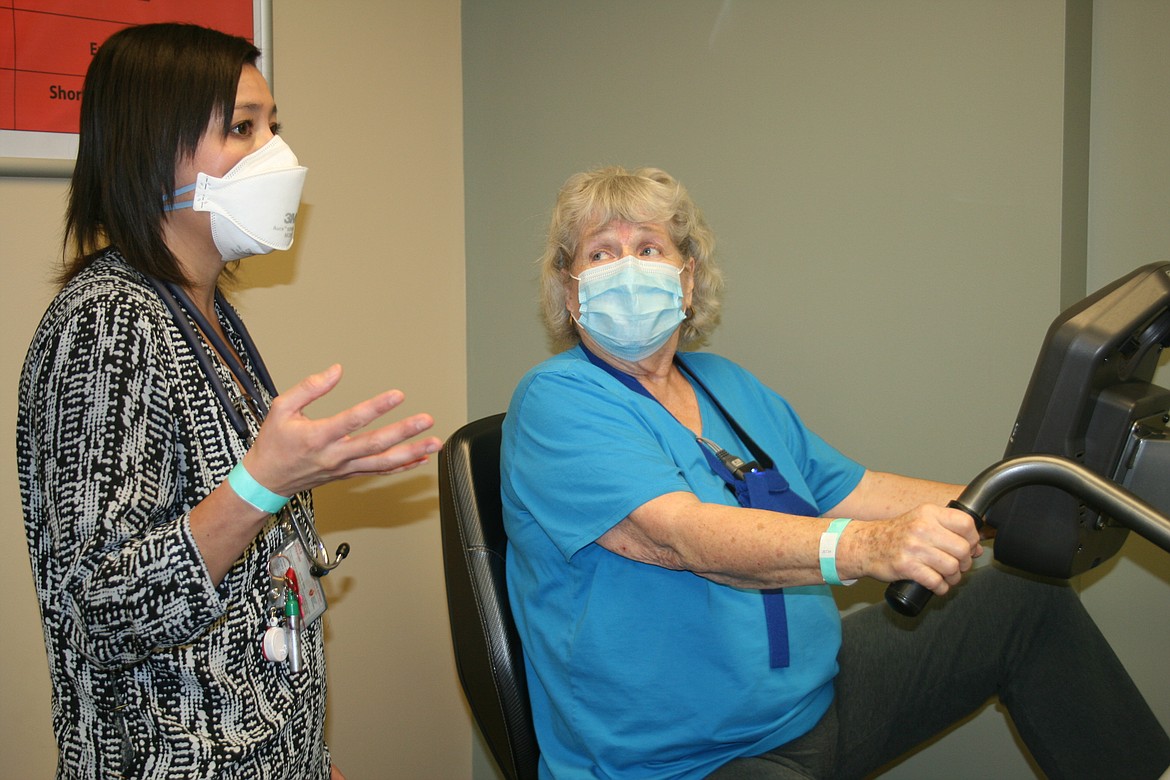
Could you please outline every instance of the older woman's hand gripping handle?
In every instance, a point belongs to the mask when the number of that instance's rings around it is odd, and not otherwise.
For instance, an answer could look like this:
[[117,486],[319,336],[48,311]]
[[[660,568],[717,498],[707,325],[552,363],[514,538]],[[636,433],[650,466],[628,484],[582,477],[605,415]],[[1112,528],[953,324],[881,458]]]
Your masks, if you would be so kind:
[[[1170,553],[1170,517],[1114,482],[1067,458],[1045,454],[1032,454],[1008,458],[990,466],[977,476],[951,505],[966,512],[980,524],[982,516],[1001,495],[1011,490],[1029,485],[1045,485],[1061,489],[1073,495],[1122,526],[1136,531]],[[902,581],[887,588],[887,601],[898,611],[912,616],[917,614],[929,599],[929,590],[924,599]]]
[[[929,601],[933,593],[924,586],[912,580],[901,580],[891,583],[886,590],[885,597],[888,604],[897,612],[912,617],[917,616]],[[983,518],[956,500],[947,503],[949,508],[962,510],[971,516],[974,521],[976,530],[981,530],[983,523]]]

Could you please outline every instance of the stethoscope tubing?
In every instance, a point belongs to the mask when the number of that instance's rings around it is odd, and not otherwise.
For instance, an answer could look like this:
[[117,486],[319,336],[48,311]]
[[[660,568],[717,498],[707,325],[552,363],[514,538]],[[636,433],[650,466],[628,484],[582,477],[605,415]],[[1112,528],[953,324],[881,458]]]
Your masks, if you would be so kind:
[[[251,376],[228,357],[231,353],[184,291],[176,285],[147,276],[147,280],[169,311],[184,340],[193,352],[211,386],[213,391],[228,415],[234,429],[247,442],[252,437],[241,412],[231,400],[226,386],[215,369],[211,357],[201,343],[199,337],[191,323],[192,318],[217,352],[224,356],[224,362],[252,399],[260,422],[266,417],[268,409],[267,401],[259,392]],[[270,397],[275,397],[277,392],[267,369],[250,335],[239,318],[217,289],[215,295],[217,304],[242,341],[246,356],[251,363]]]
[[[253,401],[252,406],[261,424],[268,413],[268,403],[247,371],[230,358],[231,353],[207,320],[181,288],[174,284],[146,276],[147,281],[156,292],[170,313],[183,338],[194,354],[214,393],[227,414],[233,427],[245,443],[251,444],[251,433],[242,412],[232,401],[227,389],[192,324],[193,320]],[[280,513],[286,516],[313,563],[315,576],[320,576],[336,567],[348,553],[349,546],[342,543],[332,563],[323,542],[310,521],[306,525],[300,515],[303,510],[299,497],[294,497]],[[215,296],[216,304],[242,342],[246,357],[253,367],[269,397],[276,398],[277,390],[253,340],[238,315],[217,289]]]

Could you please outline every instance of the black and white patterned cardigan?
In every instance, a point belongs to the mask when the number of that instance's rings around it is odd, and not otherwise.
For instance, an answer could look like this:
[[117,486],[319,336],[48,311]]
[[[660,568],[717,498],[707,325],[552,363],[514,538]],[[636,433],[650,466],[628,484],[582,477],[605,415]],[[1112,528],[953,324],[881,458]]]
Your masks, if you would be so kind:
[[[27,538],[42,618],[53,690],[53,725],[59,747],[58,778],[328,778],[330,757],[324,744],[325,674],[321,620],[304,632],[305,669],[293,676],[286,665],[265,662],[261,650],[270,583],[267,564],[285,536],[273,519],[216,588],[212,584],[190,531],[188,512],[224,478],[246,451],[194,356],[157,294],[116,252],[106,252],[70,283],[52,301],[33,338],[20,380],[17,459]],[[221,313],[220,320],[241,357],[244,346]],[[222,367],[224,385],[233,393],[237,387]]]

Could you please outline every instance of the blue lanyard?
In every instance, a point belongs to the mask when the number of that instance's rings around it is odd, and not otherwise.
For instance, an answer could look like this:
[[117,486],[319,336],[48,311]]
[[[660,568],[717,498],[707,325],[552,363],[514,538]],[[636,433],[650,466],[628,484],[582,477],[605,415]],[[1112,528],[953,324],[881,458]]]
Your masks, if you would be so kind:
[[[697,442],[709,465],[735,495],[740,506],[803,516],[818,516],[817,510],[794,491],[789,489],[789,484],[774,467],[774,463],[727,411],[680,355],[676,354],[673,362],[704,392],[748,449],[755,460],[747,463],[700,436]],[[783,589],[762,589],[769,644],[769,662],[771,668],[787,668],[790,662],[787,622]],[[634,392],[656,401],[653,395],[634,378],[610,365],[595,355],[582,343],[581,348],[591,363],[605,371]]]
[[[234,428],[244,441],[249,441],[250,431],[242,413],[232,401],[224,383],[215,369],[210,357],[191,323],[192,318],[211,345],[219,354],[252,402],[252,407],[261,422],[269,410],[265,398],[259,391],[251,377],[232,357],[232,353],[184,291],[176,285],[147,276],[148,281],[170,312],[185,341],[192,350],[215,394],[228,416]],[[231,327],[241,339],[246,357],[254,367],[264,388],[272,398],[278,395],[272,379],[243,323],[217,290],[215,294],[215,302]]]

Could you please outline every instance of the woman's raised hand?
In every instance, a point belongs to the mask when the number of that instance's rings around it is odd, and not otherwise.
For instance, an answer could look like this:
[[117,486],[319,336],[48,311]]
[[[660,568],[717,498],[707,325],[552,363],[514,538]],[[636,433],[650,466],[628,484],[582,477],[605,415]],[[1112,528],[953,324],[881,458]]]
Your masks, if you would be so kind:
[[342,377],[342,366],[335,364],[323,372],[309,376],[275,399],[254,443],[244,459],[246,469],[263,486],[280,495],[287,496],[337,480],[360,475],[390,474],[405,471],[427,462],[429,455],[439,451],[442,441],[433,436],[415,440],[415,436],[431,428],[434,422],[430,414],[420,413],[369,431],[361,430],[402,403],[405,394],[398,390],[388,390],[326,419],[314,420],[305,415],[305,408],[335,388]]

